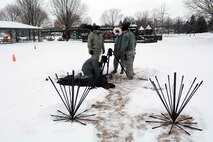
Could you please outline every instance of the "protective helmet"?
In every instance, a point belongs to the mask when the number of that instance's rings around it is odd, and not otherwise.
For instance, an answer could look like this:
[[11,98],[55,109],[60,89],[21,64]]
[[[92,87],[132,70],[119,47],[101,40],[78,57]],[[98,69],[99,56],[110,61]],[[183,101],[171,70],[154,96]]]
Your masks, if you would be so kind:
[[129,27],[131,23],[130,19],[127,17],[123,20],[122,29],[123,30],[128,30]]

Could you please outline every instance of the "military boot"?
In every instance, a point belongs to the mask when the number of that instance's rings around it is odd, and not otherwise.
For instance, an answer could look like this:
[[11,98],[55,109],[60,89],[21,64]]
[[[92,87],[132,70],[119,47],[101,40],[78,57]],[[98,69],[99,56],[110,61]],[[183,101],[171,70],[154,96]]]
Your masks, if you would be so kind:
[[117,73],[117,70],[115,69],[110,73],[114,74]]

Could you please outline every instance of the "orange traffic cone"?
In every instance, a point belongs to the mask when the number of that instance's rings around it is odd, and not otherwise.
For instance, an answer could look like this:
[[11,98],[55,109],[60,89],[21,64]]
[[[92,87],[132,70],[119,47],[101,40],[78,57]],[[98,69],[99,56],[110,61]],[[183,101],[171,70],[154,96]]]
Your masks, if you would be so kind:
[[14,62],[16,62],[16,59],[14,54],[13,53],[12,60]]

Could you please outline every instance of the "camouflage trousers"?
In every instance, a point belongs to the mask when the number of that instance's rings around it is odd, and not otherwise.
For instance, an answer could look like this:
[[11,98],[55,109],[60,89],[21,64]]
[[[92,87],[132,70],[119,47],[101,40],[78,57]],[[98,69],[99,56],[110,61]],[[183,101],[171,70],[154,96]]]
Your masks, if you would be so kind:
[[135,50],[131,51],[128,51],[125,53],[126,55],[124,62],[126,71],[127,73],[127,77],[131,79],[132,79],[134,75],[133,64],[135,56]]
[[120,63],[122,64],[121,70],[123,66],[124,69],[125,67],[124,59],[122,56],[122,58],[119,56],[115,55],[113,63],[114,66],[114,70],[117,70],[119,62]]

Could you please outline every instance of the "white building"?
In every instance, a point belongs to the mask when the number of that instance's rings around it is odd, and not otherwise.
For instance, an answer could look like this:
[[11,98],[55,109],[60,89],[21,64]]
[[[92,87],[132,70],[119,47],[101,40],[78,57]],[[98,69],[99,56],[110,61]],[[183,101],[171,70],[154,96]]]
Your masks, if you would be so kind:
[[[39,27],[33,26],[16,22],[10,21],[0,21],[0,42],[4,42],[6,41],[12,43],[18,42],[21,41],[22,37],[26,38],[26,40],[31,40],[35,41],[36,39],[37,38],[39,42],[42,41],[41,34],[41,29],[43,28]],[[8,39],[8,41],[3,38],[7,37]]]

